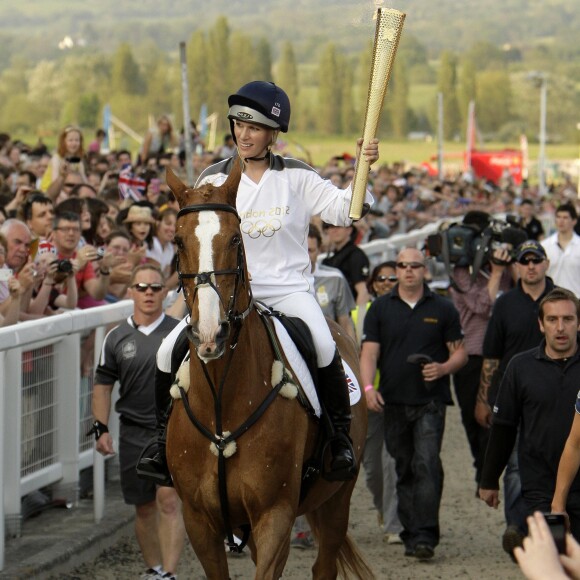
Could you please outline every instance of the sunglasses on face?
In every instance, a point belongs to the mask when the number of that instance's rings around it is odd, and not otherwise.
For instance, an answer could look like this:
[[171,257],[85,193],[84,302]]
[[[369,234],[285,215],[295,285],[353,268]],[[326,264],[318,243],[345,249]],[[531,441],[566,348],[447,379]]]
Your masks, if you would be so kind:
[[397,282],[397,277],[394,275],[384,276],[386,275],[381,275],[376,277],[375,281],[378,282],[383,282],[387,281],[392,282]]
[[409,267],[414,270],[416,269],[423,268],[425,264],[418,262],[396,262],[396,267],[400,269],[406,269]]
[[150,288],[154,293],[158,293],[162,291],[165,285],[158,283],[154,283],[150,284],[144,283],[137,283],[132,286],[132,288],[141,293],[145,293]]
[[523,258],[517,261],[521,265],[528,265],[531,263],[537,265],[541,264],[544,260],[543,258]]

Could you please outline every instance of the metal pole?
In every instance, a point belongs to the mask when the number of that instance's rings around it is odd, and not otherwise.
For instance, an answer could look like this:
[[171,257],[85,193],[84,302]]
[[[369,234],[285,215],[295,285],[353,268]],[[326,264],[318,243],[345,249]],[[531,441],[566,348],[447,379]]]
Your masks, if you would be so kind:
[[180,56],[181,68],[182,90],[183,117],[184,129],[185,157],[185,163],[187,174],[188,185],[194,186],[193,155],[193,151],[191,135],[191,119],[189,111],[189,90],[187,69],[186,48],[186,43],[182,41],[180,44]]
[[539,155],[538,166],[539,188],[539,192],[540,196],[545,195],[546,191],[545,166],[546,161],[545,156],[546,132],[546,119],[547,97],[547,80],[545,76],[541,76],[540,95],[540,116]]
[[[579,154],[577,162],[578,172],[577,191],[577,196],[580,200],[580,151]],[[577,123],[577,130],[579,130],[580,132],[580,123]]]
[[437,157],[438,177],[441,181],[443,178],[443,112],[443,95],[440,91],[438,94],[438,105],[437,109],[438,113],[438,121],[437,144]]

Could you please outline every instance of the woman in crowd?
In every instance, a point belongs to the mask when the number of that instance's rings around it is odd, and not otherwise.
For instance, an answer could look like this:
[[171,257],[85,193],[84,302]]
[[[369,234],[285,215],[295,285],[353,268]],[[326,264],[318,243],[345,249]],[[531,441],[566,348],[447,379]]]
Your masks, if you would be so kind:
[[40,186],[41,190],[45,192],[55,188],[60,189],[65,180],[66,176],[69,172],[79,172],[86,182],[86,177],[84,163],[85,153],[83,143],[83,134],[79,127],[71,126],[67,126],[61,131],[58,141],[57,150],[52,157],[47,169],[42,178]]

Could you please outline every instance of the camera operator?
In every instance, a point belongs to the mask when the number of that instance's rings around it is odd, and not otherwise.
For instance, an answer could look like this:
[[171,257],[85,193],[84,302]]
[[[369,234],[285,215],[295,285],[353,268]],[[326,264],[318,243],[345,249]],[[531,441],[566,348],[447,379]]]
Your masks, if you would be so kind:
[[493,251],[492,259],[487,261],[472,280],[471,267],[456,266],[453,271],[455,286],[450,288],[451,298],[460,315],[461,325],[463,329],[468,360],[467,364],[456,373],[453,378],[456,399],[460,408],[462,421],[474,462],[476,484],[479,485],[488,437],[488,430],[477,422],[474,413],[483,361],[483,344],[486,328],[491,315],[492,308],[498,295],[509,290],[513,285],[512,271],[508,264],[510,258],[509,251],[503,247]]

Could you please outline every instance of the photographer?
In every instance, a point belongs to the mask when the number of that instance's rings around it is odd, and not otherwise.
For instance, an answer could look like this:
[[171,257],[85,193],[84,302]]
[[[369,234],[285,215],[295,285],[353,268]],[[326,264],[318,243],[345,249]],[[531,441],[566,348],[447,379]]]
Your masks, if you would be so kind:
[[[460,408],[462,421],[473,458],[476,472],[475,481],[479,485],[488,437],[488,429],[481,426],[475,419],[474,412],[483,361],[483,344],[486,328],[491,315],[492,308],[498,295],[509,290],[512,286],[512,273],[508,263],[510,259],[509,252],[506,248],[497,248],[490,259],[486,260],[473,279],[470,266],[457,265],[453,270],[454,285],[450,289],[451,298],[459,313],[465,339],[465,346],[468,356],[468,363],[454,375],[454,387],[456,398]],[[467,225],[477,223],[478,219],[484,225],[490,217],[480,212],[469,212],[462,222]]]
[[[77,253],[77,248],[81,235],[81,224],[79,215],[73,212],[65,212],[56,214],[53,231],[54,244],[57,250],[59,263],[57,270],[62,273],[69,273],[73,268],[71,261],[76,259],[78,263],[78,270],[75,275],[79,297],[79,308],[85,308],[105,304],[104,299],[108,289],[110,270],[119,260],[111,254],[107,252],[101,259],[95,247],[89,245],[83,246]],[[92,263],[100,259],[98,276]]]
[[70,270],[66,262],[59,261],[55,253],[49,252],[43,254],[35,260],[37,268],[38,279],[28,311],[32,314],[47,315],[55,314],[64,309],[71,310],[76,308],[78,301],[78,294],[75,275],[79,268],[79,260],[70,260]]

